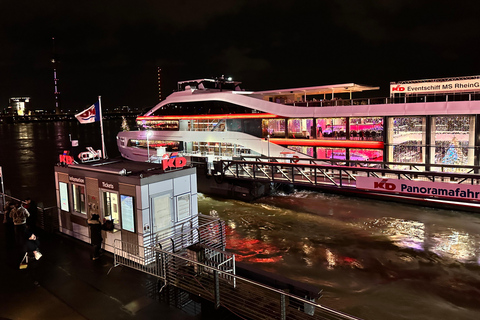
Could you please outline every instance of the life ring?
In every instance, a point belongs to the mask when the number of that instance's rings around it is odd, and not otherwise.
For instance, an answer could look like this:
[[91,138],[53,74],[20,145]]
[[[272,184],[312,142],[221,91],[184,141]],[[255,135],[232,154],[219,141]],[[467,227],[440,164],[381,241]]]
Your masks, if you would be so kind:
[[294,163],[298,163],[299,161],[299,157],[297,156],[293,156],[293,158],[292,162]]

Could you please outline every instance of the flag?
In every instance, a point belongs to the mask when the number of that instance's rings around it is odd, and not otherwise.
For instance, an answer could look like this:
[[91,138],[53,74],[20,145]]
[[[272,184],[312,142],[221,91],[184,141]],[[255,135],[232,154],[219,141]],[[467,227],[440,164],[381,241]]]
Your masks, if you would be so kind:
[[92,123],[98,121],[100,121],[99,101],[95,103],[87,109],[78,114],[74,115],[79,121],[81,124]]

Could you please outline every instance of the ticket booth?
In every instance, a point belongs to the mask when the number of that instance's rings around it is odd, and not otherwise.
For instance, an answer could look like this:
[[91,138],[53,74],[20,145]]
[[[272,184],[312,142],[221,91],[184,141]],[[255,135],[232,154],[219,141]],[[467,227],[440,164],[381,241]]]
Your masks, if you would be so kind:
[[84,241],[90,243],[90,232],[87,221],[94,214],[98,214],[105,227],[103,231],[104,250],[113,252],[113,242],[117,239],[136,245],[148,246],[165,238],[186,226],[192,228],[198,226],[198,214],[196,169],[188,167],[170,167],[157,163],[132,162],[125,160],[101,160],[96,162],[77,164],[60,165],[55,167],[55,177],[59,223],[60,232]]

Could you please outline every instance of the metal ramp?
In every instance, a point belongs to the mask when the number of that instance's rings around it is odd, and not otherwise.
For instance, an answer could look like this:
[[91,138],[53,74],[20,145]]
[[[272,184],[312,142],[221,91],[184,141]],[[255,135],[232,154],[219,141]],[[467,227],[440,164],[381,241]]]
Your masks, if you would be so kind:
[[411,180],[435,182],[446,182],[458,184],[476,185],[480,184],[480,175],[477,167],[464,167],[468,171],[464,173],[452,172],[450,166],[442,167],[443,172],[437,171],[420,171],[419,166],[409,166],[408,170],[391,170],[386,163],[378,164],[355,162],[355,166],[338,165],[332,165],[309,159],[276,159],[255,158],[250,160],[221,160],[217,167],[219,167],[218,173],[220,180],[230,179],[258,181],[263,182],[289,184],[317,188],[327,187],[332,188],[356,188],[356,177],[364,177],[389,178],[403,180]]

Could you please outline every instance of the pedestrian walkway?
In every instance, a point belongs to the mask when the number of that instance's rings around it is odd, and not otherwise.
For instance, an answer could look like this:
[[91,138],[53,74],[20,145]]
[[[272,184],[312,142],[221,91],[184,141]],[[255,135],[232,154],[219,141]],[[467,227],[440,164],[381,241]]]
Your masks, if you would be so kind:
[[184,320],[207,319],[220,319],[215,315],[198,312],[194,313],[178,309],[164,302],[160,302],[154,297],[158,287],[156,278],[125,267],[116,267],[107,275],[108,270],[112,267],[113,257],[108,252],[94,262],[90,257],[91,250],[90,245],[64,235],[39,232],[40,247],[43,257],[39,260],[30,259],[28,269],[19,269],[21,255],[12,250],[14,244],[6,233],[5,225],[1,224],[0,232],[0,319],[93,319],[175,319]]

